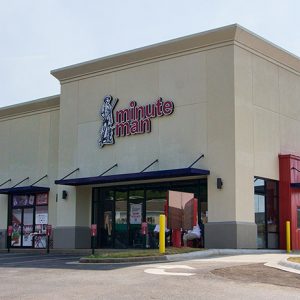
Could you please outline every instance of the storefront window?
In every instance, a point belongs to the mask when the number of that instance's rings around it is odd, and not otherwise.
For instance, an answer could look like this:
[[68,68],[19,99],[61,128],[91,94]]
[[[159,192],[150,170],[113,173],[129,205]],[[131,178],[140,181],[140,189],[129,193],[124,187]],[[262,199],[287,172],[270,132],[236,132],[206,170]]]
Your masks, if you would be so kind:
[[257,225],[257,247],[260,248],[272,248],[270,249],[278,248],[279,242],[278,238],[279,234],[279,217],[278,194],[278,183],[277,181],[258,178],[254,178],[254,197],[255,217],[255,221]]
[[46,227],[48,223],[48,207],[46,206],[37,206],[36,208],[35,221],[35,231],[37,234],[34,239],[34,247],[37,248],[46,248],[47,244],[46,229]]
[[142,248],[143,246],[143,237],[141,234],[141,226],[142,222],[144,219],[144,191],[143,189],[141,190],[133,190],[129,191],[129,246],[133,246],[135,248]]
[[12,224],[13,230],[11,238],[11,246],[16,247],[21,246],[21,234],[22,216],[22,209],[13,209],[12,212]]
[[[159,216],[166,213],[167,195],[169,190],[191,193],[199,200],[198,205],[198,217],[202,218],[204,224],[207,220],[207,179],[202,180],[180,181],[134,185],[105,188],[93,188],[92,223],[98,225],[97,246],[101,248],[110,247],[120,248],[135,247],[135,248],[147,246],[149,242],[145,237],[141,236],[141,228],[142,222],[147,222],[148,226],[148,232],[153,232],[156,224],[159,224]],[[107,234],[104,234],[102,229],[107,229]]]
[[48,223],[48,193],[42,193],[40,194],[12,195],[11,208],[9,215],[9,219],[13,227],[13,231],[11,241],[11,247],[25,247],[46,248],[46,226]]
[[127,248],[128,246],[128,234],[127,213],[127,192],[116,191],[115,196],[115,247],[118,248]]
[[148,190],[146,193],[146,221],[148,224],[149,230],[153,230],[156,224],[159,224],[159,217],[160,215],[165,213],[167,191],[165,190],[161,191],[155,190]]

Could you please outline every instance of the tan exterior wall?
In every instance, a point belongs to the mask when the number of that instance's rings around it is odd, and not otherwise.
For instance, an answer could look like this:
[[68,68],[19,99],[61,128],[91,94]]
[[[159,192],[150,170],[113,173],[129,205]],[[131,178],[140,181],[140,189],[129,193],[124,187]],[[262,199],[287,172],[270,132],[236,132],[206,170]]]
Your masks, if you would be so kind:
[[254,195],[253,180],[254,175],[275,180],[279,180],[279,170],[278,153],[286,154],[290,153],[299,155],[300,151],[300,142],[299,138],[300,126],[300,108],[299,104],[300,94],[300,74],[266,57],[261,56],[257,53],[236,46],[234,50],[235,56],[235,100],[236,122],[235,130],[236,140],[236,191],[237,219],[253,221],[254,215],[254,204],[253,199]]
[[[153,166],[151,170],[162,170],[188,167],[202,152],[206,156],[195,166],[205,169],[209,169],[213,172],[209,178],[209,220],[235,220],[235,214],[234,187],[231,182],[234,177],[234,133],[233,46],[228,46],[201,52],[182,55],[178,57],[156,61],[126,69],[78,80],[62,84],[60,123],[59,178],[79,167],[80,171],[76,173],[76,177],[96,176],[117,162],[119,166],[112,170],[109,174],[117,174],[138,172],[158,157],[159,163]],[[138,104],[146,104],[154,102],[158,97],[175,102],[175,110],[173,115],[152,119],[152,133],[117,138],[114,146],[106,146],[100,149],[97,142],[99,136],[100,122],[99,111],[103,101],[103,97],[108,94],[120,98],[116,110],[128,107],[130,100],[136,100]],[[75,189],[67,187],[58,187],[69,191],[69,201],[58,202],[58,224],[64,226],[84,225],[82,221],[75,220],[76,211],[75,196]],[[216,177],[222,177],[227,186],[222,191],[216,190]],[[89,225],[90,219],[86,219],[85,226]],[[85,205],[90,205],[91,197]]]
[[[47,173],[48,177],[36,185],[50,187],[49,202],[49,223],[56,226],[56,186],[53,181],[57,178],[58,158],[58,139],[59,108],[44,109],[40,111],[14,115],[0,118],[0,147],[1,151],[0,160],[0,177],[3,182],[11,177],[11,182],[1,188],[13,186],[28,176],[30,178],[19,186],[30,185]],[[0,229],[7,229],[7,196],[1,194],[0,199]]]

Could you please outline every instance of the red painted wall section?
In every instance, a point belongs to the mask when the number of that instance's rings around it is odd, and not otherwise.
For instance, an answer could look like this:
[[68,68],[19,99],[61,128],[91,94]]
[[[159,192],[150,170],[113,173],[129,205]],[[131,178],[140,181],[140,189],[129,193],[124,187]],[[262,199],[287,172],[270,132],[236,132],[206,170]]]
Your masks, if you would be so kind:
[[300,231],[297,227],[297,207],[300,207],[300,188],[291,188],[291,183],[300,183],[300,172],[292,169],[293,167],[300,170],[300,157],[293,155],[279,155],[279,180],[279,207],[280,245],[281,250],[286,248],[286,234],[285,227],[286,221],[291,221],[291,248],[294,250],[300,250]]

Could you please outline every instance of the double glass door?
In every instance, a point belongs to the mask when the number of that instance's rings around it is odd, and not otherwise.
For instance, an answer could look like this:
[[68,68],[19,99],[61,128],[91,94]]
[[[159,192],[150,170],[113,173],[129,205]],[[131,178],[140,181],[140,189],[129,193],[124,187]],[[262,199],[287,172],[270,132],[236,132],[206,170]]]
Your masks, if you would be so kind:
[[32,247],[33,245],[33,235],[32,235],[34,227],[34,208],[17,208],[12,210],[12,224],[13,230],[11,238],[11,246],[14,247]]
[[[129,248],[154,247],[158,243],[154,229],[159,223],[159,216],[166,213],[168,198],[168,193],[170,190],[190,193],[193,193],[197,199],[202,199],[199,202],[199,209],[198,214],[204,221],[203,216],[207,210],[207,179],[182,181],[121,186],[104,187],[100,188],[96,187],[93,189],[92,204],[92,224],[97,224],[98,231],[96,247],[101,248]],[[142,222],[146,222],[148,227],[148,233],[146,236],[141,234]]]

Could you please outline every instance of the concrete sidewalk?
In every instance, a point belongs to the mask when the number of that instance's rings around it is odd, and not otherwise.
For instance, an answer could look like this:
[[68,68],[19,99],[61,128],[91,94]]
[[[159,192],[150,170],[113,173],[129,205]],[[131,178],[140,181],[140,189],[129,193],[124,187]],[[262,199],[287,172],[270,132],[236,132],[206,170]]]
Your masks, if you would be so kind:
[[199,260],[203,261],[207,260],[212,261],[212,260],[221,261],[235,262],[256,263],[264,263],[264,265],[270,267],[297,274],[300,274],[300,264],[288,261],[288,257],[299,257],[300,253],[292,253],[288,254],[284,251],[280,250],[261,250],[239,249],[210,249],[208,250],[181,254],[171,255],[167,255],[167,260],[171,261],[190,260]]
[[[287,254],[284,250],[270,250],[264,249],[260,250],[250,249],[208,249],[199,251],[186,253],[152,257],[137,257],[127,258],[105,259],[94,259],[93,262],[89,261],[89,263],[126,263],[130,262],[135,263],[140,263],[154,261],[170,261],[199,260],[203,261],[208,260],[215,260],[232,262],[263,263],[267,266],[294,273],[300,274],[300,264],[287,261],[288,257],[300,256],[299,252]],[[91,254],[92,249],[50,249],[50,254],[66,254],[82,256],[86,256]],[[11,249],[11,253],[28,254],[45,254],[46,250],[44,249]],[[96,249],[97,253],[105,252],[109,251],[114,252],[119,252],[128,251],[128,249]],[[0,253],[7,253],[7,249],[1,249]]]

